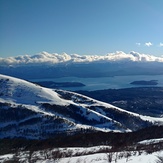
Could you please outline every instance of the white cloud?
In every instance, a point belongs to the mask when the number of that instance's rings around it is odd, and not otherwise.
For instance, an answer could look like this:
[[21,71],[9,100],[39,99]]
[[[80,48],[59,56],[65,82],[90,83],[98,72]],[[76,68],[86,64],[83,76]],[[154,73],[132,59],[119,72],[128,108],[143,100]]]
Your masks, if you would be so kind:
[[162,47],[163,47],[163,43],[160,42],[159,46]]
[[146,42],[145,45],[146,46],[150,47],[150,46],[154,45],[150,42]]
[[140,43],[136,43],[137,46],[140,46],[142,44]]
[[129,53],[125,53],[121,51],[118,51],[114,53],[109,53],[106,55],[88,55],[70,54],[70,55],[65,53],[61,54],[53,53],[51,54],[47,52],[43,52],[39,54],[31,56],[30,55],[26,55],[22,56],[5,58],[0,58],[0,65],[30,65],[49,64],[60,64],[79,63],[83,63],[102,62],[106,62],[127,61],[148,62],[152,61],[159,62],[163,62],[163,57],[158,57],[146,54],[141,54],[137,52],[133,52],[133,51]]

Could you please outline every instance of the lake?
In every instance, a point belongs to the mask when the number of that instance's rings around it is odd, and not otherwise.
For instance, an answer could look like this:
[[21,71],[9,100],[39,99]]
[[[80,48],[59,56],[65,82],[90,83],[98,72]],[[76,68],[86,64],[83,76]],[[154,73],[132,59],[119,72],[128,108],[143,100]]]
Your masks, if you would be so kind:
[[[87,86],[81,87],[70,87],[66,88],[64,87],[63,89],[75,91],[76,90],[90,90],[88,91],[94,90],[111,89],[129,88],[134,87],[142,87],[139,85],[131,85],[130,83],[134,81],[145,80],[156,80],[158,81],[158,85],[155,86],[162,87],[163,87],[163,75],[137,75],[133,76],[129,75],[131,76],[123,76],[107,77],[91,78],[87,78],[69,77],[56,78],[42,79],[34,79],[30,81],[46,81],[63,82],[79,82],[84,84]],[[145,86],[141,86],[143,87],[147,87],[147,85]]]

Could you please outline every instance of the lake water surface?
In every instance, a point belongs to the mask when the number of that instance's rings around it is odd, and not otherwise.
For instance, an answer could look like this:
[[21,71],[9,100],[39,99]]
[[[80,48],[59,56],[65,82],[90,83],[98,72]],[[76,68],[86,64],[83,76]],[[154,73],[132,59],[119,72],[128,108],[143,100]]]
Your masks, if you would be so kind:
[[[163,75],[137,75],[133,76],[129,75],[131,76],[123,76],[107,77],[91,78],[87,78],[69,77],[58,78],[42,79],[36,79],[31,81],[46,81],[63,82],[79,82],[84,84],[87,86],[81,87],[70,87],[66,88],[64,87],[63,89],[75,91],[73,90],[94,90],[111,89],[129,88],[134,87],[142,87],[139,85],[131,85],[130,83],[134,81],[145,80],[147,81],[152,80],[158,80],[158,87],[163,87]],[[143,88],[143,85],[142,86]]]

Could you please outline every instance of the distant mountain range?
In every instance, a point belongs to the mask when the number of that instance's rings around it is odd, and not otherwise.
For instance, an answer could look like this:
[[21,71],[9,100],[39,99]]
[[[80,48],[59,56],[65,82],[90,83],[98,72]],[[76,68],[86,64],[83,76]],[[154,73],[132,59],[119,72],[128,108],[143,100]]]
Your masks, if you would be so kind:
[[55,54],[57,53],[52,54],[45,52],[39,53],[41,54],[31,56],[27,55],[15,57],[4,58],[0,58],[0,73],[6,75],[12,76],[24,79],[37,79],[46,78],[69,77],[80,77],[84,78],[91,77],[107,77],[111,76],[134,75],[163,75],[163,58],[139,53],[135,52],[131,52],[128,54],[120,51],[115,53],[108,54],[104,56],[92,55],[81,55],[75,54],[69,55],[65,53],[61,54]]
[[54,90],[50,89],[31,83],[27,81],[16,78],[3,75],[0,75],[0,138],[11,137],[9,138],[17,137],[21,137],[31,139],[42,139],[49,138],[58,134],[63,133],[69,133],[71,134],[77,132],[90,132],[93,130],[108,132],[110,131],[117,132],[124,132],[133,131],[154,125],[163,125],[163,118],[156,118],[148,116],[145,116],[130,112],[114,106],[88,97],[83,95],[72,92],[60,90]]
[[45,64],[59,64],[63,63],[67,64],[74,63],[78,64],[79,63],[94,63],[117,62],[127,61],[142,62],[163,62],[163,57],[158,57],[151,55],[145,54],[141,54],[137,52],[132,51],[129,53],[128,54],[121,51],[117,51],[114,53],[109,53],[105,55],[88,55],[70,54],[70,55],[65,53],[61,54],[53,53],[52,54],[44,51],[44,52],[41,53],[36,55],[27,55],[15,57],[1,58],[0,59],[0,64],[3,65],[29,65],[34,64],[32,65]]

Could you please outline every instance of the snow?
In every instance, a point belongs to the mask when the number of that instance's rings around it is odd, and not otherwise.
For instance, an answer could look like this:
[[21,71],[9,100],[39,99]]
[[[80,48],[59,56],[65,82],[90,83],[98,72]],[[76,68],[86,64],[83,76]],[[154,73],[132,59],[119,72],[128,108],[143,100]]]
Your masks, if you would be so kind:
[[[78,106],[76,103],[71,100],[66,100],[61,98],[58,93],[51,89],[44,88],[39,86],[20,79],[15,78],[3,75],[0,75],[0,84],[2,88],[0,91],[1,96],[0,97],[0,102],[5,103],[9,103],[13,107],[11,108],[16,108],[20,105],[25,108],[32,111],[33,112],[37,113],[36,116],[31,116],[18,121],[2,122],[0,125],[1,128],[10,126],[11,125],[16,125],[16,126],[20,123],[37,117],[41,117],[42,115],[56,118],[56,116],[57,116],[65,121],[66,126],[59,129],[57,130],[64,131],[67,129],[75,129],[82,128],[87,129],[91,127],[90,125],[77,124],[70,118],[66,118],[61,114],[56,113],[47,111],[42,108],[40,108],[40,104],[42,103],[46,103],[65,106],[72,104]],[[90,110],[91,115],[87,118],[90,119],[95,119],[99,121],[101,115],[100,114]],[[14,138],[15,135],[20,136],[13,129],[7,132],[7,134]],[[41,125],[41,121],[40,124],[34,124],[31,126],[25,126],[29,129],[35,130],[38,128],[37,126]],[[1,133],[0,137],[6,137],[6,132],[2,133]],[[26,135],[26,137],[31,138],[35,138],[36,134],[35,136]],[[86,111],[88,109],[83,107],[82,109]],[[96,130],[101,130],[97,127],[95,127]],[[73,126],[69,126],[68,123],[72,125]],[[110,118],[105,117],[108,119]],[[37,130],[36,133],[38,133]]]
[[[137,152],[133,155],[127,157],[126,154],[128,153],[124,151],[125,152],[118,152],[118,154],[114,153],[113,154],[111,163],[115,163],[113,162],[120,163],[152,163],[156,163],[157,159],[158,161],[158,156],[163,156],[163,151],[155,152],[151,154],[147,154],[147,153],[142,151],[142,154],[138,155],[140,154]],[[107,163],[109,162],[108,157],[109,153],[100,153],[96,154],[82,156],[74,157],[65,158],[62,158],[57,161],[57,163]],[[43,162],[50,163],[55,163],[51,160],[47,160]],[[118,156],[122,155],[122,158],[118,158],[116,161],[116,155]],[[37,162],[39,162],[38,160]]]
[[155,152],[151,154],[142,153],[144,154],[137,156],[132,156],[127,159],[125,158],[122,159],[117,161],[117,163],[125,163],[123,162],[132,163],[156,163],[157,159],[158,161],[158,156],[163,156],[163,151],[159,151],[161,152]]
[[[112,108],[121,112],[122,112],[138,117],[145,121],[147,121],[161,125],[163,125],[163,118],[158,118],[147,116],[140,115],[136,113],[125,110],[110,104],[108,104],[108,103],[93,99],[84,95],[79,94],[74,92],[64,90],[63,92],[70,92],[74,94],[74,96],[81,97],[79,98],[84,99],[88,101],[89,101],[88,105],[87,103],[83,104],[84,107],[89,106],[102,106],[108,108]],[[80,101],[77,102],[80,103]],[[80,105],[82,105],[81,103]],[[81,102],[82,104],[82,101]],[[91,104],[90,102],[91,101]]]
[[[163,157],[163,150],[156,152],[151,153],[147,153],[144,151],[124,151],[118,152],[102,153],[98,153],[100,149],[111,149],[111,147],[109,146],[93,146],[95,147],[84,148],[80,148],[76,147],[72,148],[56,148],[51,150],[35,151],[32,153],[31,158],[35,160],[35,162],[40,163],[40,162],[45,163],[108,163],[110,158],[111,163],[126,163],[124,162],[131,163],[155,163],[158,159],[158,157]],[[30,152],[28,151],[21,151],[19,152],[18,152],[16,157],[17,157],[20,163],[26,162],[28,163],[29,159],[29,156]],[[8,160],[12,160],[15,156],[14,154],[7,154],[5,155],[1,155],[0,158],[0,162],[3,163]],[[53,157],[52,153],[55,151],[60,151],[63,153],[67,152],[71,155],[65,157],[59,158]]]
[[[58,105],[65,106],[72,104],[78,107],[82,112],[83,116],[89,120],[93,120],[100,121],[100,118],[103,118],[108,121],[101,124],[96,125],[93,127],[97,130],[110,131],[107,127],[113,123],[115,124],[119,124],[119,122],[113,121],[111,118],[107,117],[105,111],[100,108],[100,106],[117,110],[124,113],[132,115],[151,122],[159,124],[163,124],[163,118],[156,118],[147,116],[143,116],[135,113],[130,112],[106,103],[72,92],[66,91],[61,92],[69,93],[73,96],[72,100],[63,99],[57,91],[39,86],[20,79],[15,78],[3,75],[0,75],[0,87],[1,85],[0,94],[0,102],[4,103],[9,102],[13,108],[19,106],[20,104],[26,108],[39,114],[22,119],[19,123],[43,115],[55,118],[57,116],[74,125],[71,126],[66,125],[59,130],[65,130],[67,126],[68,129],[89,128],[89,125],[77,124],[73,120],[69,118],[65,118],[63,115],[51,112],[48,112],[41,108],[39,104],[46,103]],[[71,157],[64,157],[58,160],[55,160],[51,158],[45,158],[42,151],[36,151],[33,153],[33,157],[36,156],[38,160],[36,162],[53,163],[78,163],[82,162],[91,163],[108,163],[108,157],[111,153],[98,153],[100,149],[111,149],[111,146],[94,146],[96,147],[78,148],[80,147],[70,148],[63,148],[53,149],[53,151],[58,150],[71,153]],[[152,163],[156,162],[159,156],[163,156],[163,150],[157,152],[151,153],[147,153],[144,151],[130,151],[126,151],[116,152],[112,153],[112,158],[112,162],[122,163],[126,162],[131,163]],[[145,140],[138,143],[139,144],[147,145],[156,143],[163,142],[163,138],[155,139]],[[29,151],[21,152],[20,150],[19,157],[19,162],[27,162]],[[3,162],[11,160],[16,154],[7,154],[0,156],[0,162],[4,163]],[[18,124],[14,121],[8,121],[10,122],[1,123],[0,127],[4,127],[13,124]],[[37,123],[29,127],[31,129],[37,129],[41,123]],[[11,129],[8,134],[14,137],[17,133]],[[88,109],[91,107],[95,107],[95,110]],[[26,136],[30,139],[30,134]],[[8,109],[6,106],[2,109]],[[117,128],[113,131],[119,131]],[[5,131],[2,136],[6,134]],[[118,156],[117,160],[114,159]],[[86,114],[87,111],[90,114]]]
[[77,157],[65,158],[64,158],[58,161],[58,163],[68,163],[66,162],[73,163],[92,163],[90,162],[95,163],[107,163],[107,161],[106,154],[93,154],[91,155]]
[[12,159],[14,155],[15,154],[6,154],[4,155],[0,155],[0,163],[2,163]]
[[138,144],[143,144],[147,145],[157,143],[163,142],[163,138],[158,138],[160,139],[151,139],[138,142]]
[[[80,94],[68,91],[58,90],[54,90],[42,87],[32,83],[16,78],[3,75],[0,75],[0,103],[9,103],[12,108],[18,108],[21,106],[33,112],[36,117],[51,117],[55,119],[56,117],[61,118],[64,124],[61,129],[57,129],[60,130],[65,131],[67,126],[67,130],[73,130],[84,128],[82,129],[87,129],[93,127],[95,130],[109,132],[107,131],[122,132],[127,131],[131,131],[131,129],[110,117],[106,114],[109,109],[119,112],[123,117],[123,113],[126,115],[135,117],[140,118],[144,121],[149,121],[155,124],[163,125],[163,118],[156,118],[147,116],[143,116],[135,113],[124,110],[107,103],[96,100]],[[85,123],[81,122],[70,116],[59,113],[53,109],[49,111],[44,108],[41,104],[44,103],[59,105],[65,107],[72,105],[76,107],[76,114],[80,114],[85,120],[91,121],[95,121],[94,125],[88,125]],[[25,121],[29,119],[25,118],[17,122],[13,121],[7,122],[2,122],[0,125],[1,128],[10,126],[10,124],[17,125],[21,122]],[[72,98],[68,99],[62,97],[62,93],[63,94],[67,95]],[[13,137],[16,132],[14,131],[8,131]],[[33,128],[32,129],[36,128],[37,124],[33,124]],[[45,121],[41,118],[42,119],[39,125]],[[1,137],[5,135],[7,133],[2,133]],[[2,109],[8,109],[5,107]],[[31,126],[27,126],[30,128],[31,130]],[[34,117],[29,117],[30,118]]]
[[52,89],[44,88],[26,81],[24,80],[18,79],[16,78],[3,75],[0,75],[1,82],[0,83],[2,89],[0,90],[0,94],[3,94],[0,99],[2,102],[2,100],[4,101],[5,100],[9,102],[13,101],[13,102],[21,104],[31,104],[33,105],[37,103],[43,103],[47,102],[56,104],[57,105],[68,105],[68,102],[65,100],[60,98],[58,94],[54,91]]

